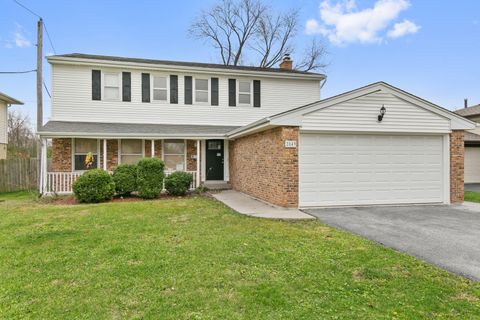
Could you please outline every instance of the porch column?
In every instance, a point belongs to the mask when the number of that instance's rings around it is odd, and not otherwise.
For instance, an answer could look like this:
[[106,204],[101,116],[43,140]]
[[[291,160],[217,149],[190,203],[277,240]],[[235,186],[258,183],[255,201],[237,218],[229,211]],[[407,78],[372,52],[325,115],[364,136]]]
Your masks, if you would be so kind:
[[154,158],[155,156],[155,140],[152,139],[151,142],[151,158]]
[[42,138],[41,145],[41,165],[39,169],[41,170],[40,177],[40,193],[43,195],[47,190],[47,140],[46,138]]
[[196,145],[197,156],[196,167],[196,187],[199,187],[200,185],[200,149],[200,144],[201,146],[200,140],[197,140]]
[[107,171],[107,139],[103,139],[103,170]]

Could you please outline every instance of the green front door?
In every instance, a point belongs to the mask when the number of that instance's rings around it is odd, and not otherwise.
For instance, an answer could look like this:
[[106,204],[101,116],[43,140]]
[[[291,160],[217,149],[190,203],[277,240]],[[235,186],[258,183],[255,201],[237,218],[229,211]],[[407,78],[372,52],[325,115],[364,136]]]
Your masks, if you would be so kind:
[[224,145],[223,140],[206,140],[206,180],[224,180]]

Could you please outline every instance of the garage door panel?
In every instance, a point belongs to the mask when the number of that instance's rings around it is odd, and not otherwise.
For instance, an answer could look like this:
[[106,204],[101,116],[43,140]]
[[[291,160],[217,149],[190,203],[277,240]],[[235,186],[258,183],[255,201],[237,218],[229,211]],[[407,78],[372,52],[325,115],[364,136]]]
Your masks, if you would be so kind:
[[443,136],[366,135],[302,134],[300,149],[300,206],[352,205],[406,203],[434,203],[443,201]]

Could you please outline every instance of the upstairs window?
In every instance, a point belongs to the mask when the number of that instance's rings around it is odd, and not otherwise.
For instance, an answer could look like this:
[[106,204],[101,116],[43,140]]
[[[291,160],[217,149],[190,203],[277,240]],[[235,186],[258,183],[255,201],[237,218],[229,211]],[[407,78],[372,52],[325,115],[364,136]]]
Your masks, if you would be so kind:
[[[98,144],[96,139],[74,139],[74,171],[82,171],[97,168],[98,164]],[[88,153],[92,155],[91,161],[88,163],[86,163]]]
[[153,100],[158,101],[167,101],[168,97],[167,80],[167,76],[158,76],[154,75],[153,78]]
[[120,164],[136,164],[139,160],[143,158],[143,141],[138,139],[127,139],[121,140],[120,157]]
[[103,90],[104,96],[104,100],[120,100],[120,78],[119,73],[104,73]]
[[209,80],[207,79],[195,79],[195,102],[202,103],[208,103],[209,101]]
[[251,105],[252,88],[251,83],[250,81],[239,81],[238,92],[238,103],[242,105]]

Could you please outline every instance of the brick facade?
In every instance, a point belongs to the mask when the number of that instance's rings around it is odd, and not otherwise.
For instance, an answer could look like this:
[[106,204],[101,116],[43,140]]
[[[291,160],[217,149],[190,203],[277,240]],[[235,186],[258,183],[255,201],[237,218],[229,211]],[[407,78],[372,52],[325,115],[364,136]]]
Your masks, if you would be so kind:
[[[197,169],[197,161],[196,157],[197,153],[197,141],[193,140],[187,140],[187,171],[196,171]],[[194,155],[195,159],[191,157]]]
[[72,171],[72,138],[53,138],[52,141],[52,171],[57,172],[68,172]]
[[240,191],[276,205],[287,207],[298,207],[298,148],[285,148],[285,140],[293,140],[298,142],[299,134],[298,127],[279,127],[250,135],[229,142],[230,172],[230,182],[233,188]]
[[464,201],[464,157],[465,153],[464,146],[464,131],[460,130],[454,130],[450,135],[450,199],[451,203],[460,203]]

